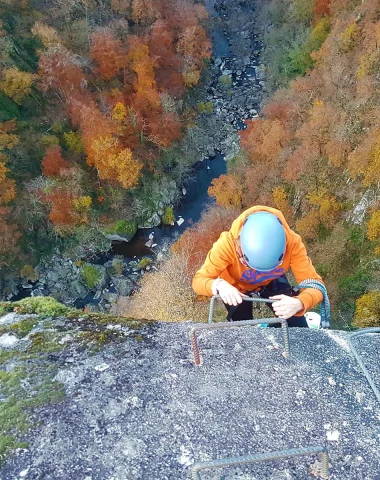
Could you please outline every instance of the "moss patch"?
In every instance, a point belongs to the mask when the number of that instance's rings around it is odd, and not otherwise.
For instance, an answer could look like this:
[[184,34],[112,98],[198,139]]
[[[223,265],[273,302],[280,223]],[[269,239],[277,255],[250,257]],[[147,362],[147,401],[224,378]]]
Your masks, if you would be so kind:
[[19,338],[22,338],[29,334],[32,330],[38,323],[38,319],[36,318],[25,318],[27,319],[23,319],[16,323],[9,325],[9,330]]
[[129,241],[135,236],[138,227],[137,222],[134,221],[120,220],[111,225],[109,225],[106,229],[106,233],[113,234],[117,234],[121,236],[127,237]]
[[37,370],[36,366],[24,367],[16,367],[10,372],[0,371],[0,393],[7,400],[0,402],[0,461],[4,460],[7,453],[14,449],[28,446],[25,442],[20,442],[17,437],[31,428],[32,424],[28,416],[28,409],[52,402],[61,400],[64,396],[63,386],[47,378],[33,386],[32,390],[26,389],[24,383],[30,377],[37,379],[41,376],[41,369]]
[[0,316],[10,312],[15,311],[20,314],[36,314],[47,317],[48,316],[55,316],[66,315],[73,310],[77,312],[77,310],[64,306],[52,297],[29,297],[16,302],[0,302]]
[[[22,318],[16,323],[2,326],[0,333],[11,332],[21,338],[29,334],[30,343],[21,352],[16,349],[0,350],[0,462],[16,448],[28,447],[26,443],[22,442],[22,437],[33,425],[30,416],[31,409],[62,400],[66,396],[62,384],[52,381],[59,367],[61,355],[65,359],[65,349],[71,349],[76,346],[81,350],[85,349],[90,353],[102,349],[106,343],[125,341],[129,338],[140,341],[144,339],[139,330],[149,322],[98,313],[87,313],[67,307],[48,297],[34,297],[15,302],[1,302],[0,307],[0,315],[15,310],[20,314],[38,314],[42,317]],[[134,332],[130,337],[124,334],[125,326]],[[30,333],[37,324],[44,329],[34,333]],[[122,329],[108,329],[107,325],[121,325]],[[69,334],[69,340],[61,343],[61,339]],[[52,362],[50,357],[53,353],[56,361]]]

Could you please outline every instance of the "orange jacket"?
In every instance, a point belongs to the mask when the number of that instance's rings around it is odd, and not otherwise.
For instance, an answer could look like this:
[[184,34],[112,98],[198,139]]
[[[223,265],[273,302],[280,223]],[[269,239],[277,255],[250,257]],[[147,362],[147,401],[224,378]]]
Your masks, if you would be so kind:
[[[240,292],[255,291],[287,272],[290,267],[298,283],[307,279],[321,280],[308,256],[300,236],[290,229],[282,213],[276,209],[264,206],[254,206],[242,213],[233,223],[229,232],[223,232],[210,250],[202,267],[196,272],[192,284],[194,291],[200,295],[212,296],[211,287],[213,280],[220,277],[236,287]],[[247,216],[258,211],[268,211],[275,215],[281,220],[286,232],[286,249],[282,264],[278,267],[269,272],[258,272],[243,265],[240,261],[236,252],[235,241],[239,236],[244,221]],[[304,309],[296,314],[301,315],[324,299],[320,290],[308,288],[302,289],[298,297],[304,305]]]

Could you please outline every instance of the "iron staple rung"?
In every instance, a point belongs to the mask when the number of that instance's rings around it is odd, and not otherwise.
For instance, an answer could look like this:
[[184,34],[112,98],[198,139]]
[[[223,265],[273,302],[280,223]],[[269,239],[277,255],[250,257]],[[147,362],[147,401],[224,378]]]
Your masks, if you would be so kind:
[[[244,301],[248,301],[256,303],[262,303],[271,304],[275,302],[275,300],[266,299],[258,297],[250,297],[245,295],[242,297]],[[212,318],[213,320],[213,313],[215,300],[218,299],[222,300],[220,296],[221,295],[213,295],[210,301],[210,305],[208,323],[213,323]],[[260,322],[263,323],[265,322]]]
[[284,336],[284,340],[285,356],[286,358],[290,357],[290,349],[289,338],[288,325],[286,319],[277,318],[244,320],[233,322],[210,323],[208,324],[198,325],[197,327],[193,327],[190,332],[190,337],[194,355],[194,361],[195,365],[200,365],[200,355],[196,335],[196,330],[204,330],[221,329],[225,328],[253,325],[257,325],[263,323],[272,324],[281,323]]
[[322,453],[322,478],[328,478],[328,453],[326,447],[306,447],[304,448],[298,448],[286,450],[249,455],[238,457],[234,457],[209,461],[201,462],[194,464],[192,468],[193,478],[198,479],[200,478],[198,474],[199,471],[207,469],[241,465],[251,463],[282,459],[290,457],[295,457],[313,454]]
[[246,320],[242,320],[230,322],[223,322],[208,324],[202,324],[192,328],[193,331],[200,330],[204,330],[219,329],[238,326],[246,326],[264,324],[262,323],[270,324],[274,324],[278,323],[282,324],[286,320],[278,317],[273,317],[271,318],[254,319]]

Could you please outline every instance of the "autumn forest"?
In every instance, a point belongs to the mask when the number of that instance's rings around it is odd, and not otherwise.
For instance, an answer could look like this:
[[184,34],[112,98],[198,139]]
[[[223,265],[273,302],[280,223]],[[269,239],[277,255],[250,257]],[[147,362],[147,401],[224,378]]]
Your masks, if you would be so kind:
[[[174,178],[179,186],[197,160],[190,145],[185,145],[186,132],[196,124],[198,112],[191,99],[204,80],[212,54],[212,44],[208,30],[210,19],[205,6],[192,0],[59,0],[53,1],[3,0],[0,5],[0,268],[3,292],[11,278],[22,277],[32,279],[39,260],[59,250],[80,262],[89,254],[109,250],[110,243],[105,234],[133,231],[150,216],[147,207],[155,192]],[[303,237],[313,262],[327,285],[333,305],[335,327],[379,325],[380,311],[380,193],[380,6],[378,0],[256,0],[257,28],[264,45],[260,61],[265,65],[266,81],[260,116],[247,121],[247,128],[240,132],[240,151],[228,164],[228,173],[214,180],[208,194],[216,201],[203,215],[201,222],[189,227],[171,248],[170,255],[155,272],[144,275],[139,289],[128,302],[119,301],[118,310],[129,316],[162,320],[205,319],[208,304],[191,292],[191,278],[222,229],[227,229],[238,213],[255,204],[271,205],[282,211],[293,229]],[[174,199],[163,207],[163,221],[172,222]]]
[[183,131],[194,115],[181,106],[186,90],[195,87],[211,54],[211,43],[203,27],[207,14],[204,6],[190,1],[113,0],[109,2],[1,2],[1,73],[0,92],[1,130],[1,231],[0,267],[6,271],[37,263],[41,255],[47,255],[55,248],[66,250],[85,243],[89,252],[111,248],[100,230],[134,229],[134,218],[142,220],[143,214],[134,207],[131,191],[170,170],[173,177],[180,178],[195,159],[173,160],[173,152],[168,156],[168,148],[180,139]]

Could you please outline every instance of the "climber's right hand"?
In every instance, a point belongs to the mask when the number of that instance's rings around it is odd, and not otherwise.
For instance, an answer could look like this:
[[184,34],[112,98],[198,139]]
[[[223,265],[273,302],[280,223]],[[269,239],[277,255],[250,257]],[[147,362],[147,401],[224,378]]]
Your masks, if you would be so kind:
[[212,284],[212,292],[214,295],[219,294],[219,295],[225,304],[237,306],[239,304],[243,302],[242,298],[243,294],[240,293],[238,289],[233,286],[226,281],[222,279],[218,278],[219,279],[214,280]]

